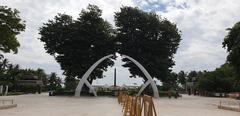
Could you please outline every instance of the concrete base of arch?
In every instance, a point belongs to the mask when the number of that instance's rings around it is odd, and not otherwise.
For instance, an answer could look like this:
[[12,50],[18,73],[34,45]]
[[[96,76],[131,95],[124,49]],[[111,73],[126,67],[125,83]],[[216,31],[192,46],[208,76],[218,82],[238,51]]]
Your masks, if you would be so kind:
[[[86,84],[86,86],[90,88],[90,91],[95,95],[93,96],[97,96],[97,93],[96,92],[87,79],[93,70],[104,60],[113,56],[112,54],[110,55],[108,55],[102,58],[92,65],[82,77],[79,82],[76,89],[75,90],[75,96],[79,97],[82,89],[83,85]],[[134,63],[136,64],[146,77],[148,79],[146,83],[144,83],[137,95],[140,96],[144,89],[145,89],[150,83],[153,90],[155,99],[156,98],[159,98],[158,90],[156,85],[153,79],[144,67],[138,62],[134,59],[126,55],[121,55],[124,57],[130,60]]]

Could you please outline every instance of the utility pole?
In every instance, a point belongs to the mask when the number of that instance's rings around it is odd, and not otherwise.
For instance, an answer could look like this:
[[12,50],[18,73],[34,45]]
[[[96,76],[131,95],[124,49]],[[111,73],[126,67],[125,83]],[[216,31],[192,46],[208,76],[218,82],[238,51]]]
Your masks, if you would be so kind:
[[116,87],[116,67],[114,70],[114,87]]

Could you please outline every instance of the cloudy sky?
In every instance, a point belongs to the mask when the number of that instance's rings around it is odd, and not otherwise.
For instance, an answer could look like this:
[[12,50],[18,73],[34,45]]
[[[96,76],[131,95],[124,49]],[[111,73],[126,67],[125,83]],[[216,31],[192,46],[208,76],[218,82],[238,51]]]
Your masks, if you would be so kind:
[[[240,9],[240,0],[0,0],[0,5],[8,6],[19,10],[21,18],[26,21],[26,31],[17,36],[21,45],[18,54],[4,54],[13,63],[20,64],[22,68],[43,68],[48,73],[53,72],[57,72],[58,75],[62,77],[62,71],[59,65],[52,56],[48,55],[43,48],[43,44],[36,38],[39,38],[38,31],[42,24],[48,20],[53,18],[57,13],[66,13],[76,18],[82,9],[86,8],[88,4],[94,4],[99,6],[103,11],[103,18],[109,21],[114,26],[114,12],[119,11],[121,6],[134,6],[146,11],[153,11],[162,16],[177,24],[182,33],[182,39],[177,53],[174,59],[176,64],[173,68],[174,72],[179,72],[181,70],[187,71],[194,70],[213,70],[225,62],[227,53],[225,49],[223,49],[221,44],[225,35],[227,34],[226,28],[232,27],[236,22],[240,21],[240,17],[239,13]],[[96,84],[112,84],[113,68],[117,67],[117,75],[119,78],[118,84],[124,84],[141,83],[141,79],[128,79],[129,73],[127,69],[121,67],[122,62],[119,57],[116,62],[116,65],[105,72],[106,78],[93,82]]]

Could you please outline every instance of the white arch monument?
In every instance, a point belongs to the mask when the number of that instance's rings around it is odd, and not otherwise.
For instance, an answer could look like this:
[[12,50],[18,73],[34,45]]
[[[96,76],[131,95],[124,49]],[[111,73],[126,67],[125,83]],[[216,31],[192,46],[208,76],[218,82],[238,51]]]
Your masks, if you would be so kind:
[[[114,55],[110,54],[112,55],[108,55],[100,59],[90,67],[87,71],[82,77],[79,82],[75,90],[75,96],[79,97],[83,86],[85,83],[87,87],[88,86],[91,91],[93,92],[94,96],[97,96],[97,93],[96,92],[87,79],[93,70],[103,61],[108,58],[112,57]],[[143,66],[138,62],[132,58],[126,55],[121,55],[124,57],[130,60],[137,65],[146,77],[148,79],[146,83],[144,83],[137,95],[138,96],[140,96],[144,89],[150,84],[151,84],[154,94],[155,99],[156,98],[159,98],[158,90],[156,85],[151,76]]]

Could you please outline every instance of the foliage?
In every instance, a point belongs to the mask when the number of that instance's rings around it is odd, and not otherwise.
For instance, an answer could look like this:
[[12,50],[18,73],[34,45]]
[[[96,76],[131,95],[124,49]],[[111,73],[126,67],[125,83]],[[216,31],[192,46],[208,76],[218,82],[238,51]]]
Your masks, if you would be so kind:
[[18,64],[16,65],[12,64],[6,59],[2,57],[0,60],[0,85],[8,85],[9,87],[9,91],[11,92],[15,92],[20,91],[25,92],[29,91],[32,92],[36,92],[39,87],[34,86],[30,86],[22,87],[24,86],[19,87],[17,82],[27,75],[32,76],[37,76],[38,78],[38,80],[42,80],[43,82],[43,87],[42,85],[44,92],[46,89],[49,84],[49,81],[52,88],[57,88],[61,87],[60,83],[60,79],[59,77],[55,77],[56,75],[54,72],[48,80],[47,75],[44,71],[44,70],[39,68],[35,70],[31,69],[21,69],[19,65]]
[[16,81],[19,75],[19,65],[14,65],[9,63],[8,59],[3,58],[1,59],[0,60],[0,84],[3,85],[7,85],[16,89]]
[[[72,90],[60,89],[55,90],[57,91],[53,91],[53,96],[56,96],[54,95],[59,96],[73,96],[75,93],[76,92]],[[97,95],[100,96],[115,96],[115,92],[117,91],[111,90],[97,90]],[[93,95],[87,92],[83,92],[82,91],[81,96],[93,96]]]
[[176,90],[178,87],[177,80],[178,76],[179,75],[173,72],[171,72],[167,78],[165,82],[163,82],[163,85],[170,88],[167,89],[169,90]]
[[5,6],[0,6],[0,51],[2,51],[7,53],[11,51],[14,51],[12,52],[17,53],[18,49],[17,49],[20,45],[16,37],[16,35],[20,34],[20,32],[25,30],[25,25],[23,21],[21,19],[19,15],[19,11],[18,10],[9,8]]
[[187,81],[191,82],[194,81],[196,81],[193,79],[198,77],[198,75],[197,71],[190,71],[187,76]]
[[23,95],[25,93],[23,92],[8,92],[7,96],[12,96],[15,95],[13,96],[19,95]]
[[229,53],[227,57],[227,61],[233,66],[235,70],[238,74],[239,75],[238,78],[240,78],[240,22],[236,23],[232,28],[226,29],[230,31],[229,32],[228,34],[224,39],[223,43],[223,47],[227,48],[227,50]]
[[114,96],[114,92],[116,91],[108,90],[98,90],[97,93],[98,96]]
[[76,80],[75,77],[66,77],[65,80],[65,84],[64,82],[65,87],[64,88],[65,90],[69,90],[74,91],[76,88],[79,81]]
[[[115,13],[115,20],[117,28],[117,38],[119,47],[118,51],[121,54],[129,55],[141,63],[147,70],[152,76],[160,80],[165,81],[167,76],[170,72],[170,68],[174,65],[173,56],[176,52],[180,41],[180,35],[176,25],[165,19],[160,18],[158,15],[152,12],[148,13],[141,10],[137,8],[129,7],[122,7],[120,12]],[[127,59],[122,59],[125,63],[123,66],[128,68],[133,77],[140,76],[146,79],[142,73],[137,67],[136,65]]]
[[30,85],[23,85],[25,86],[22,85],[18,87],[18,91],[26,93],[37,93],[35,92],[41,93],[41,89],[40,86]]
[[186,77],[187,73],[183,71],[180,71],[178,74],[174,72],[171,72],[168,76],[164,82],[163,81],[161,86],[158,86],[158,90],[160,91],[164,91],[175,90],[180,91],[184,89],[185,87],[186,81]]
[[54,95],[61,96],[73,96],[75,92],[75,91],[66,90],[62,88],[58,88],[58,89],[53,91],[53,93],[49,96],[56,96]]
[[169,93],[172,97],[177,96],[175,97],[180,97],[180,95],[175,91],[159,91],[159,96],[162,97],[169,97]]
[[[48,53],[54,57],[64,71],[64,73],[67,77],[65,80],[65,90],[74,90],[76,85],[76,81],[75,77],[80,78],[93,63],[104,56],[117,52],[128,55],[139,61],[150,73],[155,78],[166,81],[171,71],[170,68],[174,65],[173,56],[176,52],[180,41],[180,35],[176,25],[165,19],[163,19],[154,13],[148,13],[132,7],[122,7],[120,12],[115,13],[115,19],[117,30],[112,29],[111,25],[100,17],[102,12],[96,5],[89,5],[86,10],[82,10],[78,18],[75,21],[71,16],[64,14],[59,14],[52,20],[50,20],[40,28],[40,33],[41,37],[39,39],[44,42],[44,46]],[[103,77],[102,73],[106,70],[108,66],[112,66],[113,62],[110,60],[106,60],[98,66],[90,76],[89,80],[90,82],[94,79]],[[142,73],[133,63],[126,59],[122,59],[125,62],[124,67],[128,67],[133,76],[139,76],[145,78]],[[169,82],[176,84],[178,82],[168,79]],[[172,77],[175,79],[176,75]]]
[[177,76],[177,81],[179,85],[180,83],[182,87],[185,87],[187,74],[183,71],[180,71]]
[[236,80],[236,73],[234,73],[233,68],[230,64],[227,63],[221,66],[221,67],[216,69],[215,71],[207,72],[201,77],[197,83],[197,88],[202,91],[215,92],[227,92],[240,91],[240,81]]
[[[68,77],[76,77],[81,78],[86,71],[91,65],[102,57],[114,53],[114,35],[113,30],[110,24],[106,21],[101,18],[102,12],[97,6],[93,5],[89,5],[86,10],[82,10],[77,20],[72,19],[72,17],[68,15],[64,14],[59,14],[52,20],[50,20],[46,23],[40,28],[40,32],[41,38],[39,38],[43,43],[44,41],[44,46],[47,51],[50,55],[54,56],[56,60],[60,65],[64,73]],[[106,70],[109,65],[112,66],[114,62],[110,60],[106,60],[98,66],[90,76],[89,80],[91,84],[93,79],[98,78],[103,78],[102,72]]]
[[61,84],[61,80],[59,76],[58,78],[56,73],[51,73],[50,77],[48,79],[49,84],[48,87],[49,90],[57,90],[57,89],[62,87]]

